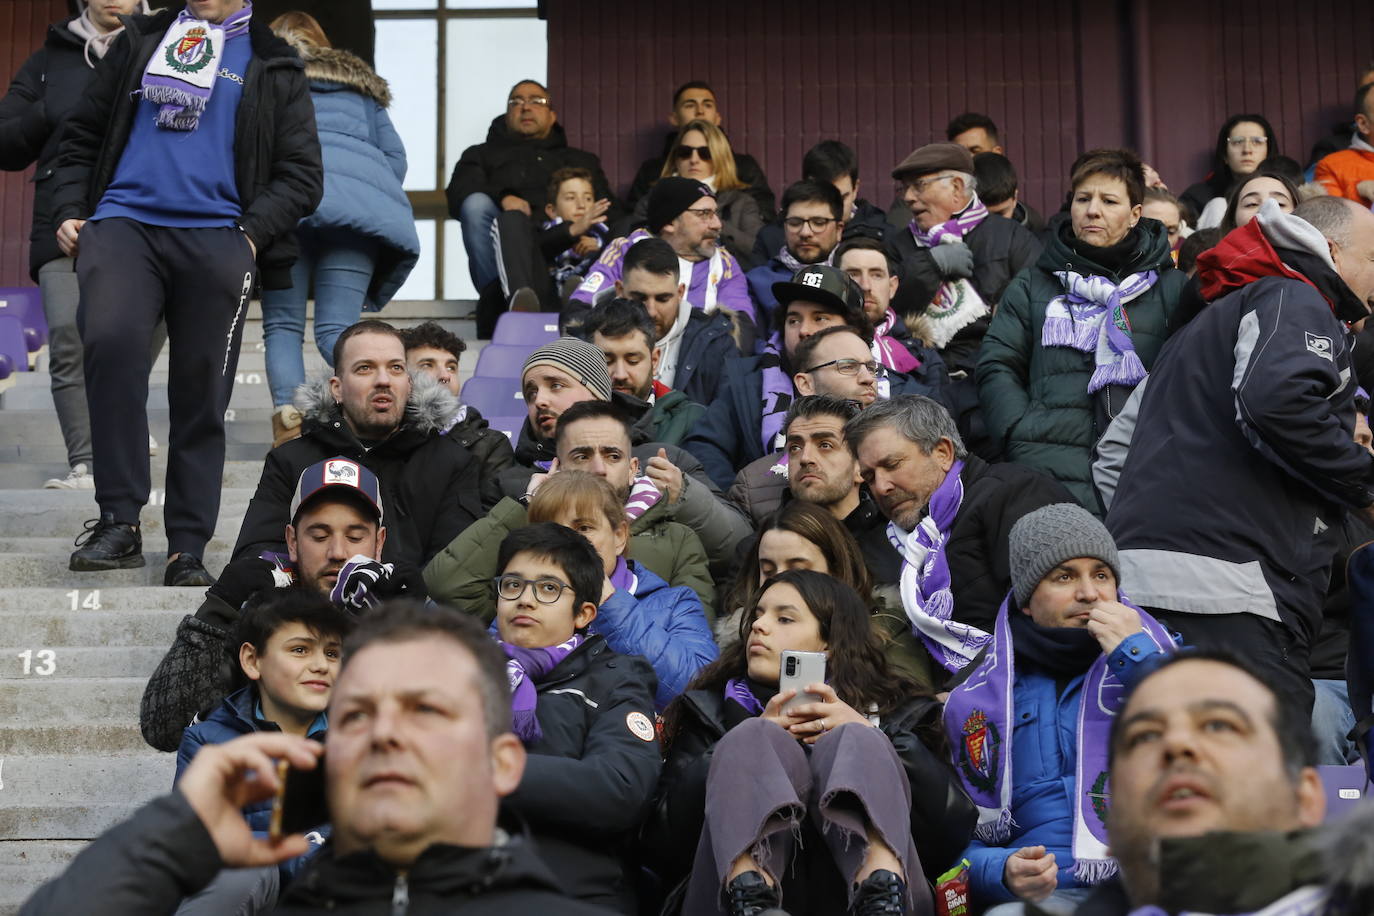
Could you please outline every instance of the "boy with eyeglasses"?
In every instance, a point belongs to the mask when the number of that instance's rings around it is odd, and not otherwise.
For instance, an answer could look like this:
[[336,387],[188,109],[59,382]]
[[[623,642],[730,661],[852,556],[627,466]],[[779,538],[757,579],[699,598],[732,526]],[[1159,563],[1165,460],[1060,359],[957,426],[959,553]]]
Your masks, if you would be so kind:
[[568,894],[628,913],[635,912],[635,876],[630,849],[658,779],[660,760],[654,717],[655,674],[644,658],[614,654],[601,636],[587,631],[597,612],[605,577],[599,555],[585,536],[548,521],[513,531],[501,543],[496,590],[498,643],[506,656],[512,699],[513,728],[529,755],[520,787],[504,801],[504,808],[527,824],[543,858]]

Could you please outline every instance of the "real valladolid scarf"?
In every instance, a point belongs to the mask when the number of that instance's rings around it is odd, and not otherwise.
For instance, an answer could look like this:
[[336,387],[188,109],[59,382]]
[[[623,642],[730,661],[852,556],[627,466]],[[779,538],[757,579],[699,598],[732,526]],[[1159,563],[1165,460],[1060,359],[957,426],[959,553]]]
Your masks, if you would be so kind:
[[782,355],[783,344],[781,334],[775,331],[759,358],[762,371],[762,402],[760,434],[763,452],[769,454],[782,448],[781,433],[784,420],[793,400],[794,386],[791,378],[782,368]]
[[195,130],[212,94],[218,76],[226,42],[248,31],[252,15],[252,3],[246,2],[244,7],[217,24],[198,19],[184,9],[168,29],[145,69],[142,82],[143,98],[160,106],[156,122],[160,128],[187,131]]
[[506,670],[512,695],[512,708],[513,730],[527,746],[537,742],[543,737],[536,715],[537,695],[536,686],[563,660],[585,641],[585,637],[575,633],[569,640],[554,647],[526,649],[498,639],[498,644],[508,659]]
[[[967,278],[958,278],[942,283],[930,305],[912,322],[910,329],[929,346],[938,349],[944,348],[957,332],[990,312],[989,308]],[[974,193],[965,209],[949,220],[934,227],[928,232],[922,232],[913,219],[908,227],[918,245],[929,249],[941,244],[961,242],[966,235],[984,221],[989,214],[986,207]]]
[[955,460],[942,483],[930,497],[928,513],[912,531],[905,531],[892,522],[888,526],[889,540],[903,557],[900,581],[900,592],[904,608],[916,634],[921,638],[937,662],[951,672],[960,671],[972,661],[991,636],[975,627],[952,619],[953,603],[950,572],[946,552],[951,529],[962,502],[964,491],[961,476],[964,462]]
[[1158,274],[1152,270],[1130,275],[1117,286],[1104,276],[1085,276],[1070,270],[1054,272],[1066,288],[1064,294],[1052,300],[1047,307],[1041,342],[1044,347],[1070,347],[1084,353],[1094,353],[1095,369],[1087,389],[1090,394],[1109,385],[1133,387],[1145,378],[1147,373],[1134,347],[1129,319],[1124,306],[1150,289],[1157,282]]
[[[1007,845],[1014,823],[1011,815],[1014,712],[1015,655],[1009,617],[1012,600],[1010,593],[998,612],[992,644],[982,660],[963,683],[951,691],[944,710],[946,733],[952,737],[954,765],[980,815],[975,835],[987,845]],[[1085,886],[1099,883],[1117,872],[1117,862],[1108,855],[1105,819],[1111,799],[1107,782],[1108,740],[1112,720],[1124,702],[1124,686],[1109,669],[1106,654],[1100,654],[1085,674],[1078,713],[1074,825],[1072,843],[1075,877]],[[1172,651],[1173,643],[1165,628],[1118,593],[1118,600],[1139,612],[1143,630],[1161,652]]]

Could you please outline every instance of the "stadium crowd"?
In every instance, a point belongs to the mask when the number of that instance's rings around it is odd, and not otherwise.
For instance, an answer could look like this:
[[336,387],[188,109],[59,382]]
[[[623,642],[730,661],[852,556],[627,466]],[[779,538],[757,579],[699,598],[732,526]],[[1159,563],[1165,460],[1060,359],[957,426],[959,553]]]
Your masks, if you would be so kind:
[[[100,511],[70,557],[73,571],[143,566],[140,518],[151,488],[143,402],[163,336],[170,354],[166,586],[206,588],[146,686],[139,715],[146,742],[178,756],[175,787],[90,845],[23,913],[302,913],[1071,914],[1366,914],[1374,912],[1374,814],[1328,824],[1318,769],[1369,760],[1374,707],[1374,471],[1365,326],[1374,297],[1374,70],[1360,77],[1349,128],[1321,142],[1304,173],[1261,114],[1236,114],[1220,126],[1211,171],[1178,195],[1130,149],[1089,149],[1067,166],[1062,208],[1043,216],[1019,198],[1012,143],[989,117],[970,112],[890,168],[897,196],[883,209],[846,139],[818,139],[778,198],[756,159],[732,147],[711,85],[692,80],[673,93],[666,144],[618,198],[594,153],[569,146],[550,87],[524,80],[456,167],[446,193],[469,257],[482,339],[507,312],[555,312],[561,336],[529,349],[518,374],[526,417],[512,442],[462,399],[461,339],[435,321],[401,329],[376,318],[419,257],[387,84],[301,12],[262,22],[247,0],[188,0],[185,11],[149,11],[142,0],[101,0],[53,27],[0,102],[0,166],[37,169],[31,264],[52,331],[52,388],[72,470],[51,487],[92,489]],[[262,297],[274,439],[228,565],[213,576],[202,560],[218,514],[228,406],[246,307]],[[326,376],[307,380],[302,361],[307,299]]]

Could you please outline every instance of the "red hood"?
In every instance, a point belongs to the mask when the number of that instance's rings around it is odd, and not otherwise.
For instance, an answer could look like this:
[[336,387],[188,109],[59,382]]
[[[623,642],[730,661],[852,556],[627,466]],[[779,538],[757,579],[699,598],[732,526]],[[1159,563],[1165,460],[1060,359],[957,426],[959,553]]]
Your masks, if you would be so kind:
[[1197,260],[1198,275],[1204,299],[1209,302],[1264,277],[1281,276],[1295,279],[1317,288],[1308,278],[1285,265],[1261,229],[1258,218],[1251,220],[1248,224],[1229,233],[1213,248],[1202,253]]

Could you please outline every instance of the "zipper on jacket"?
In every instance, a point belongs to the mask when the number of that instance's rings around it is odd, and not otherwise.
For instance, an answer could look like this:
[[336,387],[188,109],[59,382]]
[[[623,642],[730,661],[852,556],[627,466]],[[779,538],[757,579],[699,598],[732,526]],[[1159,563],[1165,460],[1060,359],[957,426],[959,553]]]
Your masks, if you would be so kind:
[[407,916],[409,905],[409,892],[406,871],[402,871],[397,874],[391,902],[391,916]]

